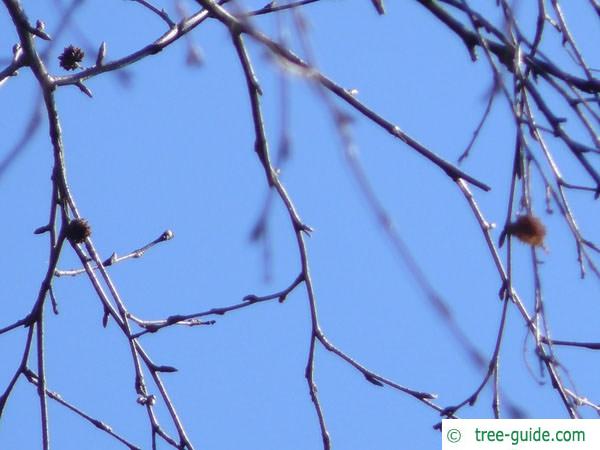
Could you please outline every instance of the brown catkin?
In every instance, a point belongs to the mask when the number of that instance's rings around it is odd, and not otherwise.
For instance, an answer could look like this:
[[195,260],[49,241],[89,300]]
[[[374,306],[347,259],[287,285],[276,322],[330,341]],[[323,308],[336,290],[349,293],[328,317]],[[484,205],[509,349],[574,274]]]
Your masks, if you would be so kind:
[[529,214],[527,215],[518,216],[516,220],[508,225],[507,232],[517,237],[522,242],[535,246],[542,246],[543,244],[546,233],[546,229],[542,222],[535,216]]

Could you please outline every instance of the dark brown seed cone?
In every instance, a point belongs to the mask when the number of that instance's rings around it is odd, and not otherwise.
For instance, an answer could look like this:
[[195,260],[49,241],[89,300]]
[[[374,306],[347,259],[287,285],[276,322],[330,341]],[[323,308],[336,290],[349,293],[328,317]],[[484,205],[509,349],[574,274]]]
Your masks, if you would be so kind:
[[74,70],[81,66],[78,64],[83,60],[84,56],[84,52],[80,48],[70,45],[64,49],[63,53],[59,56],[60,66],[67,70]]
[[85,219],[75,219],[70,221],[66,228],[66,236],[71,242],[76,243],[82,243],[85,239],[91,235],[91,227]]

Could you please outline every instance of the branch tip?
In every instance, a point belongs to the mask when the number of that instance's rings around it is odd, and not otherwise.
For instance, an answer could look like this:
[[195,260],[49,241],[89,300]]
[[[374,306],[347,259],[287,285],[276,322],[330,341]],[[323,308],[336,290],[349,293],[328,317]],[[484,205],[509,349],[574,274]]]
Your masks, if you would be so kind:
[[104,60],[106,53],[107,46],[105,41],[103,41],[100,46],[99,48],[97,57],[96,62],[96,66],[100,67],[104,64]]
[[36,229],[33,233],[37,235],[42,234],[43,234],[50,231],[51,230],[51,226],[49,225],[45,225]]

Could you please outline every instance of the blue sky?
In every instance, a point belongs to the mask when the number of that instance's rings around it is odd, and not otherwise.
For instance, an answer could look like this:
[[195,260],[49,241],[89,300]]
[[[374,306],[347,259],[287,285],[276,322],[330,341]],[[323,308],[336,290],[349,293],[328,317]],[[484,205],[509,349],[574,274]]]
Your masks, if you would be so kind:
[[[204,64],[194,69],[185,65],[187,40],[126,69],[128,83],[111,73],[87,81],[93,100],[72,86],[58,89],[57,103],[63,126],[68,177],[80,210],[92,225],[94,241],[103,257],[127,253],[171,229],[176,238],[152,249],[142,258],[117,265],[109,270],[131,312],[148,320],[238,303],[247,294],[265,295],[286,288],[301,270],[294,235],[283,207],[276,200],[269,216],[270,263],[265,267],[262,245],[249,239],[268,193],[264,173],[253,150],[254,137],[245,83],[230,39],[224,27],[212,20],[197,28],[189,37],[202,51]],[[456,404],[471,394],[483,377],[429,303],[375,220],[350,171],[329,112],[313,88],[301,77],[289,76],[291,158],[282,168],[281,177],[305,222],[315,229],[307,243],[322,329],[336,345],[374,371],[408,387],[437,394],[439,406]],[[171,327],[141,340],[156,362],[180,369],[163,377],[196,448],[225,449],[319,449],[321,438],[304,377],[311,325],[305,288],[301,286],[283,303],[263,303],[218,317],[213,327]],[[319,69],[343,86],[357,89],[360,100],[453,163],[464,149],[484,109],[491,72],[483,57],[474,65],[460,42],[415,2],[388,2],[388,14],[379,18],[368,0],[322,1],[302,9]],[[478,225],[460,191],[443,172],[397,140],[336,100],[354,120],[351,127],[359,158],[377,194],[420,267],[450,307],[461,330],[485,356],[492,354],[501,312],[498,277]],[[60,315],[46,314],[48,386],[141,447],[150,449],[148,424],[133,389],[133,373],[126,342],[114,323],[102,329],[102,308],[86,277],[55,279]],[[318,349],[315,374],[334,449],[437,448],[441,436],[431,427],[441,419],[435,411],[399,392],[375,386],[334,355]],[[0,180],[0,205],[4,211],[0,287],[3,326],[28,314],[48,263],[48,238],[31,233],[47,221],[50,192],[51,149],[45,123]],[[540,251],[547,315],[555,338],[598,341],[598,279],[579,280],[575,244],[560,214],[547,215],[539,179],[534,182],[534,208],[548,228],[547,252]],[[108,7],[87,2],[74,16],[79,29],[61,36],[47,65],[52,73],[63,74],[56,59],[64,46],[107,43],[109,61],[138,49],[163,33],[165,25],[135,2],[114,2]],[[501,358],[500,384],[504,395],[531,417],[566,417],[565,411],[536,359],[521,316],[511,306]],[[501,225],[505,218],[513,156],[514,130],[505,100],[500,99],[463,169],[493,187],[491,193],[473,190],[488,220]],[[35,389],[21,378],[0,422],[0,449],[40,448],[39,411]],[[37,96],[35,80],[25,69],[0,87],[0,131],[3,154],[15,144]],[[124,447],[55,403],[50,404],[51,437],[56,449]],[[249,42],[249,49],[264,91],[263,107],[273,154],[281,132],[280,72],[264,48]],[[591,351],[558,348],[557,353],[582,395],[598,399],[598,363]],[[599,32],[589,11],[563,5],[592,67],[598,67]],[[2,391],[18,364],[27,332],[22,328],[0,337],[0,384]],[[569,198],[587,238],[598,239],[598,207],[589,194],[574,191]],[[529,247],[514,244],[514,284],[530,308],[533,301]],[[30,19],[43,18],[51,35],[59,19],[51,6],[31,1],[23,2]],[[0,56],[7,59],[16,36],[4,9],[0,15]],[[491,390],[488,386],[475,406],[461,410],[461,417],[491,417]],[[587,179],[559,144],[554,152],[565,173],[578,181]],[[66,247],[59,264],[60,269],[79,267],[75,253]],[[277,28],[273,17],[261,17],[254,22],[271,35]],[[568,68],[569,64],[550,36],[547,51]],[[170,433],[165,407],[158,406],[159,417]],[[164,2],[165,9],[176,16],[172,2]],[[94,64],[94,53],[86,55],[85,65]],[[524,24],[532,18],[522,4]]]

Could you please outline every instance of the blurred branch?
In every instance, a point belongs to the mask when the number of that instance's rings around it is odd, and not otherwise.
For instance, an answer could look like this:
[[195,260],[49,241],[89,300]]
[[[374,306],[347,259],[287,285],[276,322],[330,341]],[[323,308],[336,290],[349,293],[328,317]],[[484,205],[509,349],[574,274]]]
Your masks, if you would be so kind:
[[140,4],[150,11],[156,15],[165,22],[170,29],[176,26],[175,22],[171,19],[164,9],[159,9],[146,0],[129,0]]
[[545,336],[541,338],[544,343],[556,346],[567,346],[574,347],[585,348],[593,350],[600,350],[600,343],[596,342],[587,342],[567,341],[563,340],[549,339]]

